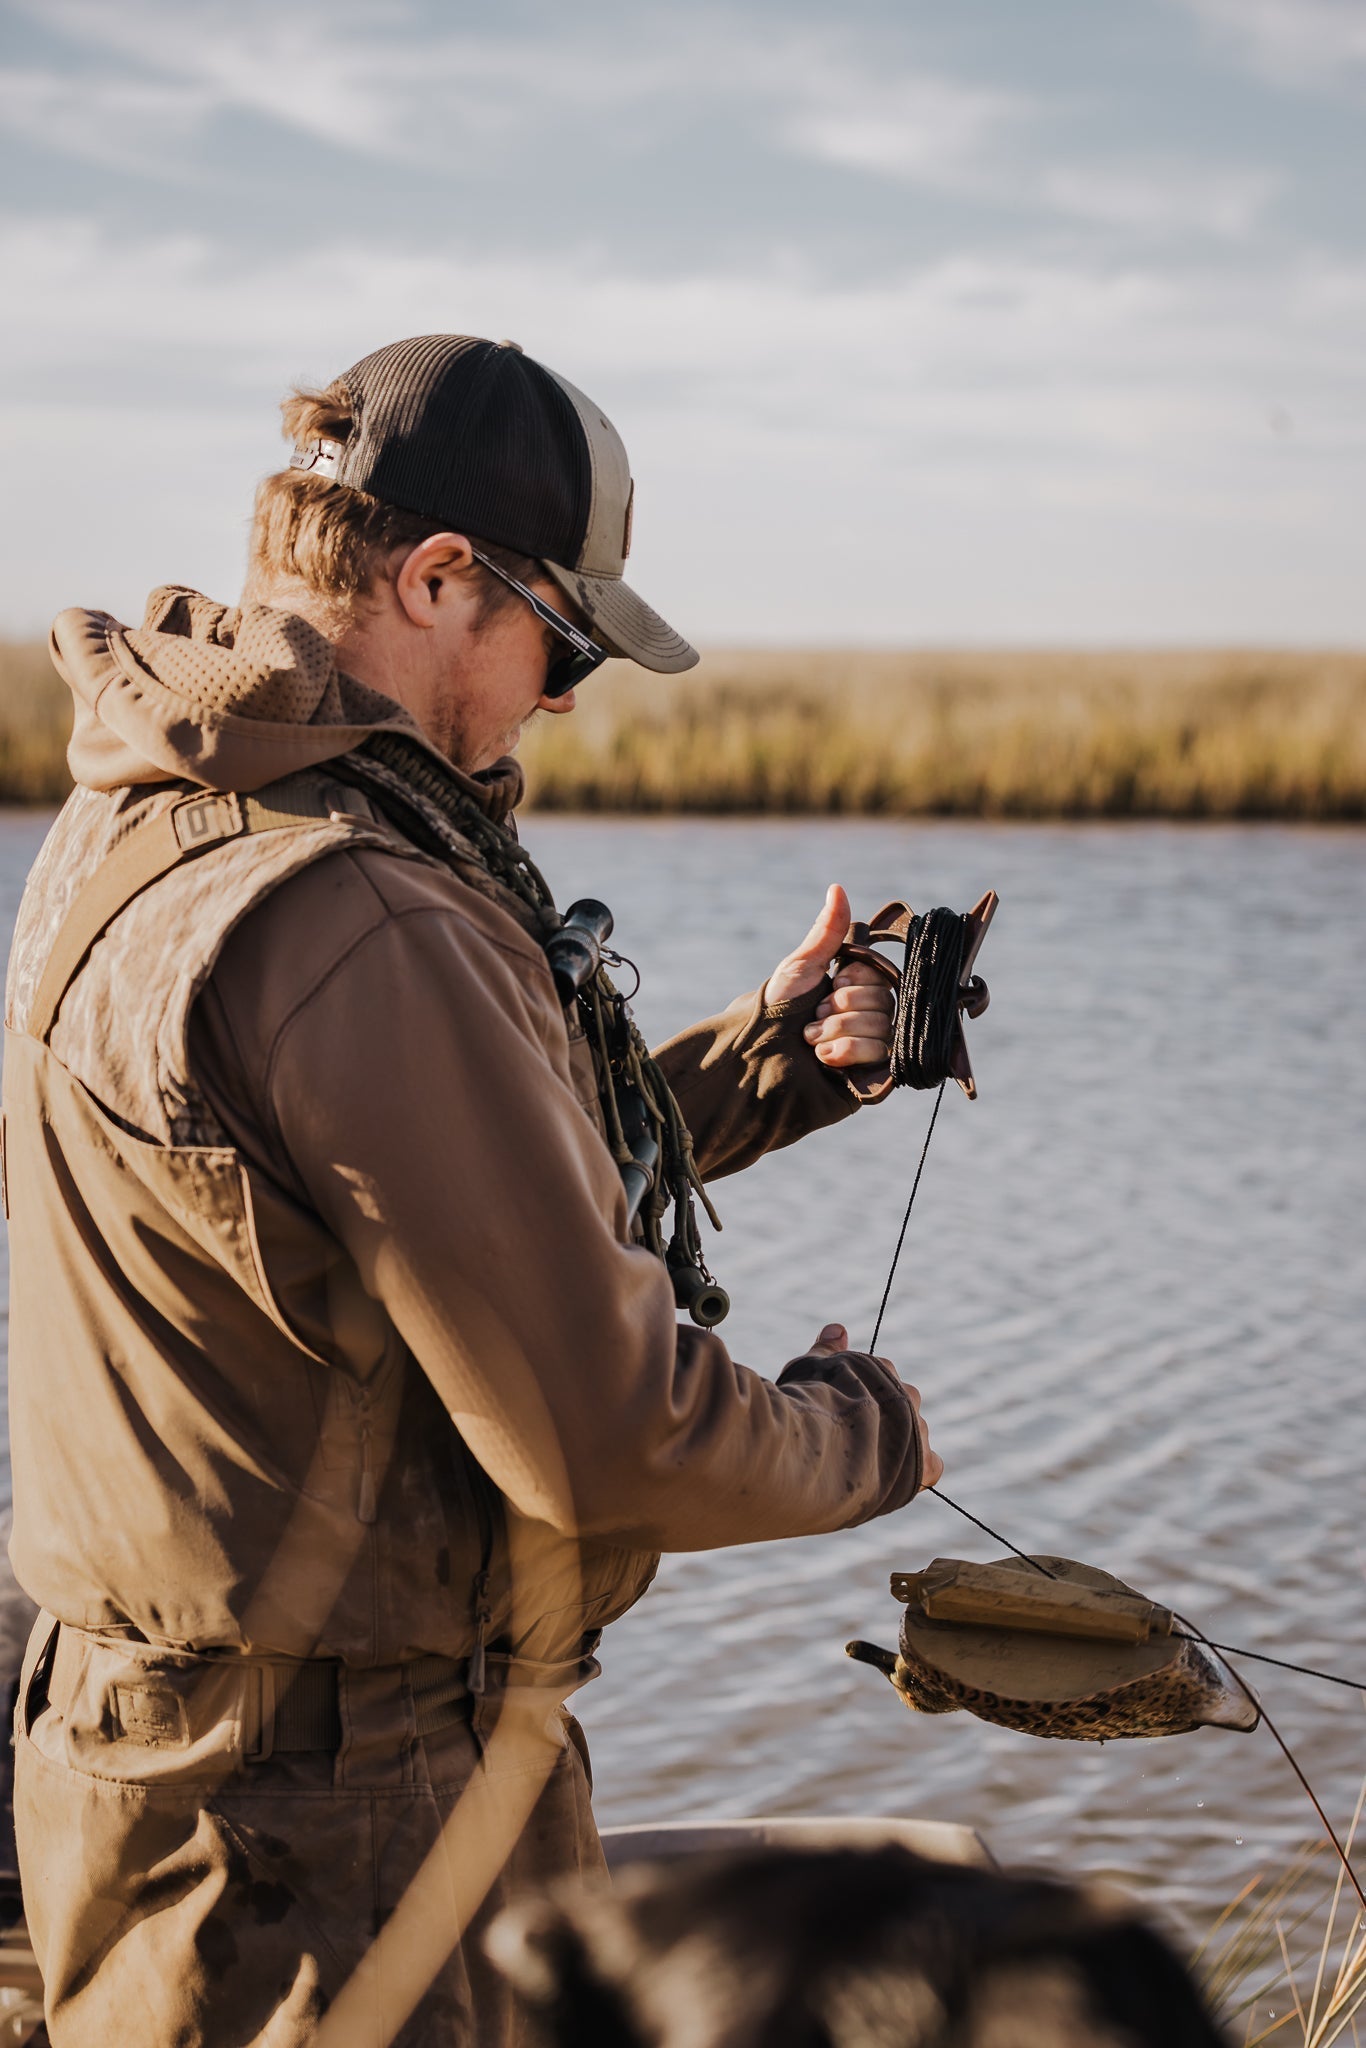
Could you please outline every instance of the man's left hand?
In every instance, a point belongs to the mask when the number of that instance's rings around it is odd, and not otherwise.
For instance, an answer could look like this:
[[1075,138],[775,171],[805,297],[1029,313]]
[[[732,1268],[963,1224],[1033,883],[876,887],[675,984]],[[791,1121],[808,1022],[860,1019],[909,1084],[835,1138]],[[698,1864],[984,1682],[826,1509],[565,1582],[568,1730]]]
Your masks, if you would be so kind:
[[[895,1001],[893,989],[869,966],[856,962],[839,969],[830,991],[803,1032],[820,1063],[835,1068],[884,1063],[889,1059]],[[826,975],[851,922],[850,902],[843,887],[833,883],[828,890],[824,907],[803,942],[780,962],[766,985],[765,1000],[770,1003],[794,999],[815,989]]]

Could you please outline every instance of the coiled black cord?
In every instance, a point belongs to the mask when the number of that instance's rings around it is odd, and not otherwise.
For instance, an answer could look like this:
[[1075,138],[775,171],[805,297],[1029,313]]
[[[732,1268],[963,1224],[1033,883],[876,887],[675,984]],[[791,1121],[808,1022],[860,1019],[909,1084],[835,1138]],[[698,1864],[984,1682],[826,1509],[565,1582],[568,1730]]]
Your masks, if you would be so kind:
[[948,1076],[959,1018],[958,992],[967,932],[967,918],[941,906],[913,918],[907,934],[905,957],[898,991],[891,1052],[892,1084],[923,1090],[939,1087]]

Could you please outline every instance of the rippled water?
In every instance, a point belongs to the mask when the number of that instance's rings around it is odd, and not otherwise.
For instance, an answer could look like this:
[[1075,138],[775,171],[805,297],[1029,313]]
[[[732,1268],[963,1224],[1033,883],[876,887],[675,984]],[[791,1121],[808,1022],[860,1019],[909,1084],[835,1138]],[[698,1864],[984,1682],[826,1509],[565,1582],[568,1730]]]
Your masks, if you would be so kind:
[[[563,901],[598,893],[616,909],[619,942],[643,967],[640,1020],[655,1038],[755,983],[807,928],[829,879],[843,880],[865,913],[892,895],[962,907],[993,885],[1003,902],[982,958],[993,1007],[971,1030],[982,1099],[946,1098],[880,1346],[921,1386],[950,1492],[1018,1543],[1105,1565],[1222,1638],[1366,1676],[1366,1536],[1361,1527],[1366,1296],[1366,979],[1361,835],[1274,829],[1058,828],[822,822],[641,822],[531,819],[526,835]],[[1000,1857],[1103,1871],[1155,1892],[1195,1926],[1313,1831],[1312,1815],[1266,1730],[1097,1746],[1044,1742],[958,1716],[914,1720],[878,1675],[843,1658],[850,1635],[893,1642],[899,1616],[886,1577],[938,1554],[989,1557],[992,1542],[927,1498],[900,1515],[839,1536],[666,1560],[655,1589],[606,1639],[604,1678],[578,1698],[596,1758],[598,1815],[604,1823],[709,1814],[906,1813],[976,1824]],[[726,1333],[736,1356],[771,1374],[833,1318],[867,1342],[932,1098],[904,1095],[717,1188],[725,1226],[711,1261],[736,1301]],[[1255,1681],[1332,1812],[1346,1820],[1366,1766],[1366,1716],[1360,1696],[1264,1671]],[[0,815],[0,892],[7,921],[45,820]]]

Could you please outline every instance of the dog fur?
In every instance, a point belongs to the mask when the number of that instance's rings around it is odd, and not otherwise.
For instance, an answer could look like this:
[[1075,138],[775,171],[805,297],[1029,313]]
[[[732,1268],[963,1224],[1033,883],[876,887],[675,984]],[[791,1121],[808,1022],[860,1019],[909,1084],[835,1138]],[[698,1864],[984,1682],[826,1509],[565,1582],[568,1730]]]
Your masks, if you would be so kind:
[[895,1845],[869,1850],[764,1848],[627,1869],[612,1888],[563,1884],[506,1910],[489,1933],[489,1951],[519,1991],[547,2048],[1220,2048],[1221,2039],[1181,1962],[1129,1904],[1098,1888],[932,1862]]

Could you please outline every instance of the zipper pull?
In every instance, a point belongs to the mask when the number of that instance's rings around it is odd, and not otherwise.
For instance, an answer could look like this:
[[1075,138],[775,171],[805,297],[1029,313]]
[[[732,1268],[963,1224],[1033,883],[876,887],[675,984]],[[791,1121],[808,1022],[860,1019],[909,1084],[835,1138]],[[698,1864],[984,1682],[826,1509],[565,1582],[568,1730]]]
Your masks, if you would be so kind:
[[477,1574],[474,1583],[475,1605],[475,1642],[468,1664],[468,1687],[472,1695],[479,1698],[484,1694],[486,1679],[486,1663],[485,1642],[488,1625],[491,1617],[487,1601],[489,1574],[486,1569]]
[[377,1519],[376,1489],[370,1461],[370,1432],[368,1423],[363,1426],[361,1434],[361,1450],[362,1464],[359,1481],[356,1511],[357,1518],[363,1525],[373,1525]]

